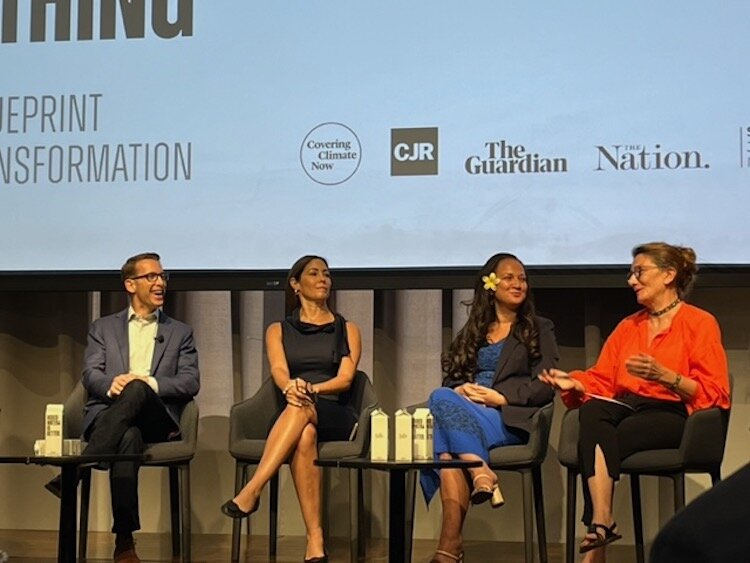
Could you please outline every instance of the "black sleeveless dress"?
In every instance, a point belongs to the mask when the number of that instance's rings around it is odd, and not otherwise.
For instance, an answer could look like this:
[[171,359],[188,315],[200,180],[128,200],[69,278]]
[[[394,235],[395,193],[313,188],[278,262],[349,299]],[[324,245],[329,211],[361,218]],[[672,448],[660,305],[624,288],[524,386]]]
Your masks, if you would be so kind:
[[[291,378],[301,378],[311,383],[322,383],[336,376],[342,359],[350,353],[347,340],[346,321],[341,315],[336,314],[333,322],[323,325],[314,325],[300,321],[298,308],[282,322],[282,341]],[[319,395],[317,405],[318,421],[317,430],[318,442],[348,440],[357,418],[354,408],[351,404],[351,396],[349,392],[336,395]]]

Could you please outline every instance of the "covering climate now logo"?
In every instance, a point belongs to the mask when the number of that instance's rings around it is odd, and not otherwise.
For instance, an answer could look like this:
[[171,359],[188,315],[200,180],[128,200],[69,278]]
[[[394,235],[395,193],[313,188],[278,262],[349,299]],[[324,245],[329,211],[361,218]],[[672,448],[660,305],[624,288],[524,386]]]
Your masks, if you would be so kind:
[[28,40],[32,42],[45,42],[49,31],[54,30],[53,42],[70,41],[73,35],[75,40],[84,41],[96,39],[107,40],[115,39],[118,21],[120,21],[126,39],[138,39],[146,37],[146,15],[150,16],[150,28],[156,36],[165,39],[193,35],[193,0],[107,0],[24,0],[19,11],[19,0],[0,0],[0,43],[19,43],[19,29],[30,30]]

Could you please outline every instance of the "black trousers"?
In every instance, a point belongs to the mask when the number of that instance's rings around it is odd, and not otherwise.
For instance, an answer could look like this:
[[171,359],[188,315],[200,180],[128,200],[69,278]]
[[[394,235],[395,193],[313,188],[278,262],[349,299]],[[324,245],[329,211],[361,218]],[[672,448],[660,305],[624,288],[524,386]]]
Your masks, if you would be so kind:
[[747,526],[750,519],[750,463],[729,477],[698,497],[670,520],[658,534],[653,544],[649,561],[653,563],[721,563],[747,561],[750,557],[750,536],[747,532]]
[[632,395],[626,395],[617,399],[628,404],[631,408],[606,401],[595,399],[585,402],[579,409],[580,428],[578,450],[584,500],[584,510],[582,521],[587,525],[591,524],[593,509],[590,492],[588,488],[588,478],[594,475],[595,449],[597,445],[601,448],[606,462],[608,474],[616,481],[620,478],[620,462],[635,452],[654,449],[677,448],[681,441],[687,416],[687,410],[684,403],[658,400]]
[[[99,413],[83,438],[89,442],[82,454],[138,454],[144,451],[145,443],[161,442],[166,441],[179,432],[179,427],[171,417],[162,401],[149,385],[142,381],[133,381],[126,385],[119,397],[108,407]],[[140,529],[138,495],[138,473],[140,462],[113,462],[110,467],[110,483],[113,518],[113,532],[118,534],[127,533]]]

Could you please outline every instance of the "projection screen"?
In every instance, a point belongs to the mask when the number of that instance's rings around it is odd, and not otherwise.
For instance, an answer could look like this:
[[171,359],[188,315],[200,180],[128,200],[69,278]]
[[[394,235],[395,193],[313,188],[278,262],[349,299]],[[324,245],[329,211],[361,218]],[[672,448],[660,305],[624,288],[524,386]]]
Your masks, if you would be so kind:
[[128,256],[147,249],[161,252],[168,268],[197,270],[284,269],[303,253],[322,254],[340,268],[453,267],[480,264],[494,251],[513,251],[529,265],[603,265],[629,262],[629,250],[640,241],[661,240],[694,246],[702,263],[750,264],[750,74],[748,70],[750,3],[741,1],[581,2],[424,1],[396,2],[185,0],[0,0],[0,209],[0,271],[111,270]]

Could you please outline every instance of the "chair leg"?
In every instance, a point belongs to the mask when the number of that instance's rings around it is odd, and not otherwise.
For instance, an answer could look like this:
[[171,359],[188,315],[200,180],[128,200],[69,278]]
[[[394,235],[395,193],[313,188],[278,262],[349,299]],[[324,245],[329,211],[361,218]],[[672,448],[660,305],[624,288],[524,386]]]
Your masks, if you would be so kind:
[[187,562],[191,562],[191,505],[190,482],[190,465],[187,463],[180,466],[179,470],[181,518],[182,561]]
[[269,555],[275,556],[277,552],[277,536],[278,514],[279,475],[278,472],[270,479],[269,498]]
[[[239,560],[239,556],[241,536],[241,528],[242,522],[238,519],[233,519],[232,532],[232,544],[231,559],[232,563],[237,563]],[[235,495],[241,490],[245,483],[246,471],[247,465],[238,461],[236,462],[235,477]],[[248,535],[248,542],[249,540],[249,533]]]
[[330,533],[330,517],[328,501],[328,493],[331,489],[332,472],[333,468],[321,467],[321,495],[321,517],[324,545],[330,545],[331,534]]
[[642,513],[640,489],[640,483],[638,474],[630,474],[632,507],[635,539],[636,559],[637,563],[644,563],[645,559],[644,552],[643,525],[642,520]]
[[88,521],[90,500],[91,472],[90,468],[82,469],[80,485],[80,515],[79,534],[78,557],[80,561],[86,561],[87,543]]
[[522,479],[523,520],[524,528],[525,563],[533,563],[534,548],[533,531],[533,515],[532,492],[532,477],[528,468],[520,471]]
[[[245,520],[245,532],[247,540],[246,547],[249,546],[250,539],[252,535],[252,531],[251,527],[252,519],[248,517]],[[243,481],[238,490],[238,493],[244,485],[244,484],[248,482],[249,478],[248,474],[249,466],[245,465]],[[257,471],[257,465],[256,468]]]
[[175,466],[168,466],[169,478],[170,513],[171,523],[171,530],[172,552],[173,558],[180,558],[180,503],[179,492],[180,494],[178,468]]
[[718,466],[714,468],[709,472],[712,480],[712,486],[715,486],[719,481],[720,483],[721,479],[720,466],[719,468]]
[[672,476],[673,483],[674,497],[674,504],[675,514],[681,510],[685,507],[685,494],[684,473],[679,473],[679,474]]
[[363,469],[357,469],[357,502],[358,506],[357,517],[357,559],[364,559],[366,554],[366,541],[368,528],[366,518],[364,493],[365,483],[365,475]]
[[355,469],[347,469],[347,473],[349,485],[349,501],[350,505],[349,520],[349,537],[350,561],[357,561],[359,555],[360,537],[362,533],[362,529],[360,528],[361,498],[359,490],[361,486],[361,470]]
[[417,472],[408,470],[406,478],[406,486],[405,497],[406,501],[405,522],[405,561],[412,561],[413,528],[414,524],[415,501]]
[[577,478],[578,474],[576,470],[569,468],[567,472],[567,488],[566,511],[566,526],[565,559],[566,563],[574,563],[575,523],[575,519],[577,488]]
[[536,466],[532,468],[533,487],[537,532],[539,555],[540,563],[547,563],[548,559],[546,541],[546,529],[544,505],[544,498],[542,482],[542,470],[541,466]]

